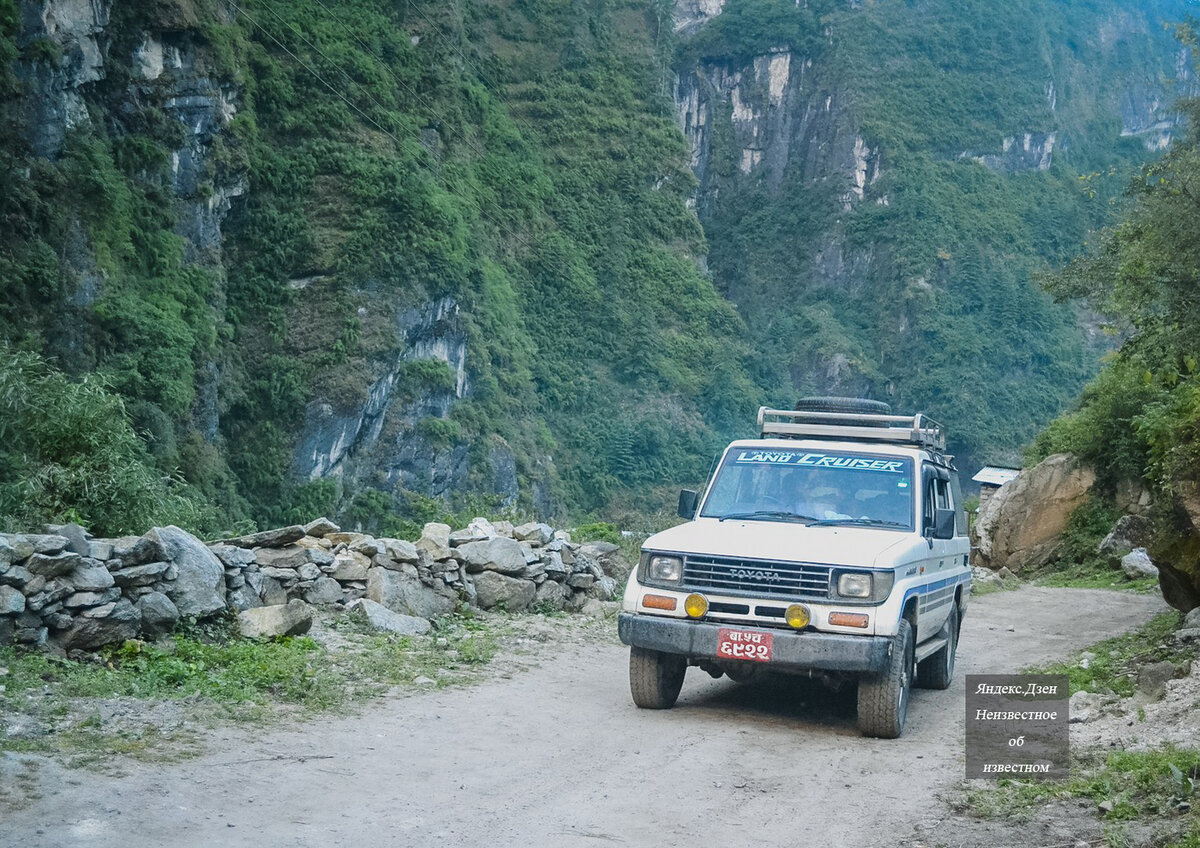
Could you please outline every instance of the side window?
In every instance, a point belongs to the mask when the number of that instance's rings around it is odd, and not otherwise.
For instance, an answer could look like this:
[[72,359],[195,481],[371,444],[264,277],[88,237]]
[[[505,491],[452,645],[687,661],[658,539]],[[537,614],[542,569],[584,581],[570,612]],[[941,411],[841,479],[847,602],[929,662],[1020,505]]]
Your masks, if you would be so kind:
[[935,495],[936,507],[939,509],[951,509],[953,505],[948,481],[938,479],[934,481],[935,483]]
[[932,526],[934,521],[936,500],[936,488],[937,480],[930,478],[926,482],[923,499],[923,526],[926,527]]

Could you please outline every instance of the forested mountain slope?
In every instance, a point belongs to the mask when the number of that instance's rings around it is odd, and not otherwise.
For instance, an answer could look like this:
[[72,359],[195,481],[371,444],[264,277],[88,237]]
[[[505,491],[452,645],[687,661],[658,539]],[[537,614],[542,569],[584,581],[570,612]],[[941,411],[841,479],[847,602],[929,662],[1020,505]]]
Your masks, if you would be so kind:
[[[13,350],[41,353],[70,375],[97,374],[123,402],[147,448],[122,447],[121,457],[168,475],[172,495],[206,505],[204,523],[276,522],[326,511],[372,527],[430,514],[429,497],[482,498],[545,515],[653,503],[651,489],[698,479],[722,439],[745,431],[759,402],[786,403],[799,391],[866,391],[949,420],[968,455],[1015,448],[1093,372],[1095,356],[1073,314],[1049,303],[1029,281],[1032,269],[1068,258],[1119,191],[1107,172],[1151,155],[1173,131],[1178,47],[1158,20],[1180,18],[1184,3],[1026,2],[1015,4],[758,0],[510,0],[407,3],[257,0],[0,0],[0,331],[10,343],[2,386],[38,370]],[[61,473],[87,445],[44,432],[36,398],[9,391],[5,401],[25,429],[5,434],[0,506],[10,522],[55,517],[122,523],[65,490]]]
[[1031,281],[1034,271],[1060,265],[1081,249],[1089,230],[1107,221],[1132,165],[1155,156],[1177,132],[1174,101],[1194,89],[1184,50],[1163,22],[1183,18],[1187,3],[1023,2],[873,2],[730,0],[682,4],[679,23],[684,36],[677,101],[700,181],[698,208],[710,242],[713,281],[736,303],[762,356],[761,384],[822,393],[873,394],[906,409],[923,408],[951,426],[964,465],[1015,457],[1017,448],[1072,397],[1095,366],[1096,348],[1075,314],[1053,304]]

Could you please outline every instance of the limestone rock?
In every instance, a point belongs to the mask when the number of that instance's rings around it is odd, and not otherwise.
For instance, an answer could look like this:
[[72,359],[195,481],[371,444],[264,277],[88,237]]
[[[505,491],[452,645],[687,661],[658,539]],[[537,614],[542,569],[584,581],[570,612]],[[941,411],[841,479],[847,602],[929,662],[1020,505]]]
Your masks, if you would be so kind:
[[320,538],[324,537],[331,533],[336,533],[340,531],[340,527],[327,518],[322,517],[314,520],[305,525],[303,529],[308,536]]
[[277,548],[292,544],[305,536],[306,532],[304,527],[296,525],[273,529],[247,535],[234,539],[226,540],[228,544],[245,548]]
[[[118,586],[125,587],[146,586],[158,581],[170,569],[170,562],[152,562],[127,568],[122,567],[110,572]],[[113,560],[110,564],[123,565],[123,561]]]
[[309,605],[299,600],[291,600],[285,605],[266,606],[243,611],[237,615],[240,633],[247,638],[264,638],[301,635],[308,632],[312,625],[313,611]]
[[1122,515],[1097,547],[1097,553],[1109,555],[1113,559],[1115,565],[1124,556],[1136,548],[1144,548],[1150,543],[1152,532],[1152,524],[1148,518],[1134,515]]
[[0,615],[7,614],[14,614],[23,612],[26,607],[26,599],[23,593],[14,588],[7,586],[0,586]]
[[195,537],[178,527],[172,525],[153,529],[145,536],[157,540],[169,560],[176,568],[177,574],[168,594],[183,616],[204,616],[226,609],[223,565],[207,546]]
[[116,587],[100,591],[94,591],[76,592],[62,599],[65,606],[73,609],[98,606],[112,602],[121,597],[121,590]]
[[452,532],[449,536],[449,543],[452,547],[456,547],[462,544],[473,542],[484,541],[490,537],[480,529],[473,526]]
[[493,523],[493,528],[496,534],[500,536],[511,538],[513,537],[514,527],[512,523],[508,521],[497,521]]
[[113,557],[121,562],[124,567],[130,567],[166,560],[166,555],[156,540],[145,537],[124,537],[114,541]]
[[351,550],[338,555],[334,559],[335,570],[330,574],[334,580],[345,582],[352,581],[363,581],[367,579],[369,569],[372,562],[363,554]]
[[1157,577],[1159,572],[1144,548],[1136,548],[1121,558],[1121,567],[1126,576],[1132,579],[1147,577]]
[[1200,628],[1200,607],[1198,607],[1193,609],[1185,615],[1182,625],[1183,628]]
[[385,548],[374,538],[368,536],[354,542],[349,545],[349,550],[363,555],[368,558],[374,557]]
[[256,563],[261,567],[297,569],[303,565],[313,563],[313,549],[297,545],[290,545],[281,547],[263,549],[256,552]]
[[263,605],[268,606],[284,605],[288,602],[287,592],[283,585],[277,580],[269,576],[264,576],[259,593]]
[[122,598],[111,605],[102,617],[98,613],[102,608],[97,609],[97,614],[81,616],[75,619],[70,628],[60,635],[57,639],[64,649],[92,650],[110,644],[115,644],[137,637],[140,627],[140,614],[129,600]]
[[425,550],[433,560],[443,560],[451,558],[450,537],[451,528],[444,523],[430,522],[424,526],[421,537],[416,544],[417,550]]
[[76,569],[82,561],[80,555],[70,552],[62,552],[55,554],[40,553],[35,553],[26,561],[25,566],[32,574],[51,578],[63,575]]
[[367,584],[366,597],[395,612],[432,620],[453,612],[456,600],[454,593],[443,582],[441,590],[425,585],[417,578],[408,573],[375,567],[369,570]]
[[378,540],[382,544],[384,552],[388,558],[398,563],[416,563],[419,558],[418,550],[414,544],[408,541],[389,538],[383,538]]
[[524,572],[528,563],[520,543],[511,538],[499,536],[484,541],[472,542],[459,546],[458,551],[463,557],[464,564],[468,573],[478,573],[486,570],[510,575]]
[[1167,683],[1178,675],[1178,668],[1170,662],[1162,661],[1142,665],[1138,668],[1137,677],[1138,690],[1152,700],[1159,700],[1166,695]]
[[342,587],[337,581],[328,577],[319,577],[305,593],[305,599],[311,604],[317,605],[339,603],[343,599]]
[[1071,513],[1085,501],[1095,480],[1094,471],[1078,464],[1069,454],[1055,454],[1002,486],[981,509],[974,531],[979,564],[995,569],[1005,566],[1016,572],[1036,570],[1052,558],[1060,542],[1061,534]]
[[596,578],[590,572],[577,572],[568,576],[566,582],[568,586],[578,589],[589,589],[595,582]]
[[340,531],[326,534],[325,538],[335,545],[344,544],[348,546],[362,539],[368,538],[367,534],[345,531]]
[[114,553],[114,545],[110,542],[102,540],[91,540],[88,544],[85,557],[100,561],[106,561],[112,558]]
[[141,617],[141,624],[143,632],[151,636],[159,636],[172,631],[180,616],[178,608],[166,595],[160,592],[150,592],[137,599],[136,607]]
[[553,610],[561,610],[570,592],[560,583],[553,580],[548,580],[537,586],[535,597],[535,605],[547,607]]
[[65,577],[78,591],[101,591],[114,586],[115,581],[108,569],[93,560],[89,561],[85,559],[71,572]]
[[52,556],[59,554],[67,550],[70,542],[66,537],[58,534],[25,534],[24,539],[34,547],[34,553]]
[[541,546],[547,544],[553,539],[554,531],[548,524],[532,522],[518,526],[513,529],[513,537],[519,541],[529,542],[534,546]]
[[32,544],[23,536],[12,534],[0,534],[0,539],[3,543],[0,547],[0,562],[20,562],[28,558],[35,552]]
[[222,543],[209,545],[209,548],[227,568],[233,568],[242,569],[257,563],[257,556],[253,550]]
[[237,611],[242,611],[263,606],[261,598],[257,589],[247,583],[240,586],[230,588],[227,593],[228,606]]
[[423,618],[397,613],[368,598],[361,598],[351,603],[348,608],[351,614],[364,620],[374,629],[404,635],[423,635],[429,632],[431,628],[430,622]]
[[509,612],[519,612],[524,610],[533,602],[536,595],[536,585],[530,581],[506,576],[498,572],[489,570],[475,575],[474,584],[477,595],[477,603],[483,609],[502,608]]
[[1080,690],[1070,696],[1068,707],[1069,715],[1069,723],[1087,723],[1099,717],[1104,701],[1103,696]]

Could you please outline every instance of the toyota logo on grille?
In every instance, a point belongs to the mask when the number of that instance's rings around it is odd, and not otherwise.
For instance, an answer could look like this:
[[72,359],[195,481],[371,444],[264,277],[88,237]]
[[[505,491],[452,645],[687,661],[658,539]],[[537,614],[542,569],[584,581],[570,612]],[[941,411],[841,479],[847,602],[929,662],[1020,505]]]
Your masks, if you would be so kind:
[[761,569],[754,569],[734,568],[730,573],[732,577],[742,580],[764,583],[769,583],[782,582],[783,578],[778,572]]

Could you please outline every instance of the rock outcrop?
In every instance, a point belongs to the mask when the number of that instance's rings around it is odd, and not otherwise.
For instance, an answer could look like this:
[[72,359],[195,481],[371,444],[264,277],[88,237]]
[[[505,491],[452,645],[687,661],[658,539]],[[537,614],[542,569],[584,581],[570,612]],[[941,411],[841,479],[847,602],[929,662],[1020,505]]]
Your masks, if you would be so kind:
[[1061,535],[1072,512],[1085,501],[1095,481],[1094,472],[1065,454],[1055,454],[1002,486],[981,509],[973,531],[975,564],[998,570],[1004,566],[1018,574],[1035,570],[1049,562],[1061,541]]

